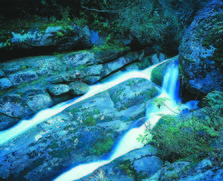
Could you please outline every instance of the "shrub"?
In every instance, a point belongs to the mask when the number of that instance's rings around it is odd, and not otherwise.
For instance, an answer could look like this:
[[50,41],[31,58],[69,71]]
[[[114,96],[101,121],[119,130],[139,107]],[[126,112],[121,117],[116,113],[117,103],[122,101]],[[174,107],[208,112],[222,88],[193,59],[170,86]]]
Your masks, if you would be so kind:
[[160,157],[166,160],[173,161],[181,159],[191,159],[193,160],[200,159],[207,156],[214,150],[213,141],[215,138],[219,136],[219,131],[223,124],[220,115],[211,109],[211,111],[208,109],[204,109],[201,114],[207,116],[200,117],[195,115],[189,118],[182,118],[179,122],[179,118],[171,116],[164,116],[157,124],[151,132],[153,136],[153,140],[159,151]]

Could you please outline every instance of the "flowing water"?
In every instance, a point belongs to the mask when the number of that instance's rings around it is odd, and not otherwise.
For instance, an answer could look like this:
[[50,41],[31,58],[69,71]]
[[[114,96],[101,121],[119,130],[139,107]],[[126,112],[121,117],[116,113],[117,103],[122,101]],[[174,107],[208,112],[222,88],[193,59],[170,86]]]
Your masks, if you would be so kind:
[[[136,138],[145,131],[149,123],[151,129],[153,128],[161,117],[160,115],[172,114],[176,114],[180,113],[178,103],[180,101],[179,96],[179,90],[178,77],[179,71],[177,62],[171,64],[168,68],[164,77],[164,81],[162,88],[155,86],[160,92],[159,98],[169,98],[165,103],[166,106],[162,106],[159,110],[156,106],[149,105],[146,115],[147,119],[145,123],[141,126],[137,128],[133,128],[124,135],[118,142],[107,158],[97,161],[89,163],[79,165],[71,169],[57,177],[54,181],[67,181],[76,180],[88,175],[94,171],[98,168],[131,151],[135,149],[143,147],[145,145],[142,143],[137,141]],[[124,73],[120,75],[105,83],[91,86],[89,90],[86,94],[81,97],[59,104],[51,108],[43,110],[36,114],[32,119],[28,120],[24,120],[15,126],[7,130],[0,132],[0,145],[5,143],[14,138],[24,133],[29,130],[33,127],[43,122],[49,118],[61,112],[68,107],[108,89],[117,85],[129,79],[136,78],[143,78],[151,81],[151,72],[155,67],[164,62],[169,61],[169,59],[150,67],[142,71],[133,71]],[[182,107],[190,109],[191,104],[186,104]]]

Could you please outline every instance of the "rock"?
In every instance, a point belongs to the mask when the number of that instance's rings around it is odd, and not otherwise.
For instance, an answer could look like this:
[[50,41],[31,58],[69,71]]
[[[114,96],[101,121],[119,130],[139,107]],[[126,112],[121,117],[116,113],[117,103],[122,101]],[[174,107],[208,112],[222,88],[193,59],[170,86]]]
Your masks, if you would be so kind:
[[186,169],[190,164],[190,162],[178,161],[180,162],[176,162],[165,167],[161,169],[160,180],[165,181],[163,180],[170,181],[179,179],[182,175],[184,170],[186,170]]
[[12,74],[11,74],[8,76],[11,82],[15,85],[19,85],[23,83],[32,82],[30,81],[37,80],[38,78],[38,77],[35,71],[29,70],[24,70],[26,71],[22,71]]
[[69,86],[72,94],[77,96],[82,95],[86,93],[87,93],[88,89],[88,85],[82,82],[75,81],[75,82],[70,83]]
[[[107,155],[121,135],[127,131],[133,123],[131,121],[125,122],[121,119],[124,115],[116,110],[115,105],[110,96],[110,89],[97,94],[89,98],[72,105],[61,112],[48,119],[45,120],[19,136],[7,142],[0,146],[0,179],[22,180],[26,179],[31,180],[52,180],[62,173],[73,166],[81,163],[94,161]],[[109,174],[114,181],[118,178],[123,178],[123,180],[134,180],[133,176],[129,176],[121,169],[120,162],[129,159],[133,162],[146,158],[151,157],[152,160],[156,159],[157,150],[149,145],[141,149],[134,150],[111,163],[119,168],[109,166],[105,168],[110,167]],[[24,99],[32,101],[32,104],[27,103],[33,112],[40,108],[38,104],[44,104],[44,100],[49,100],[46,96],[45,90],[37,87],[33,87],[29,94],[29,89],[23,88],[20,93]],[[133,106],[127,113],[129,118],[132,118],[144,111],[147,99],[151,96],[146,97],[142,102],[137,105],[131,103]],[[116,91],[125,86],[137,87],[140,82],[145,87],[145,91],[149,92],[151,84],[146,81],[137,81],[138,79],[129,85],[124,84],[120,84],[114,87]],[[86,92],[87,85],[80,82],[72,82],[71,85],[76,92]],[[84,90],[79,90],[76,88],[84,88]],[[139,88],[135,88],[137,91]],[[133,100],[129,99],[130,102]],[[134,111],[135,107],[136,113]]]
[[68,82],[72,81],[72,80],[71,76],[67,73],[63,72],[63,73],[58,74],[60,75],[54,75],[47,78],[47,81],[53,84],[67,83]]
[[0,113],[0,131],[6,130],[7,129],[13,126],[19,122],[20,120],[20,118],[16,118],[8,116],[4,114]]
[[9,88],[13,86],[11,82],[8,78],[1,78],[0,81],[0,90],[8,89]]
[[129,126],[128,124],[123,122],[119,120],[117,120],[113,121],[100,123],[97,124],[97,126],[102,127],[106,129],[114,129],[118,131],[116,132],[119,132],[127,130]]
[[157,54],[154,54],[152,57],[152,63],[154,64],[158,64],[160,61]]
[[138,56],[136,53],[132,53],[134,54],[129,54],[116,60],[106,64],[103,66],[103,70],[101,74],[101,77],[103,77],[108,75],[112,72],[118,69],[119,69],[125,65],[132,62],[133,61],[137,60]]
[[[23,62],[21,61],[22,59],[19,59],[17,60],[15,61],[11,61],[3,63],[2,62],[0,66],[2,70],[3,72],[4,70],[4,73],[8,75],[9,74],[10,74],[23,70],[27,68],[27,65]],[[19,60],[21,60],[20,61],[17,61]]]
[[0,78],[4,77],[5,75],[3,71],[1,69],[0,71]]
[[102,70],[103,70],[103,66],[104,65],[101,64],[97,65],[89,66],[85,69],[84,70],[87,76],[99,76],[100,75]]
[[6,115],[10,117],[17,118],[22,118],[20,117],[24,116],[24,107],[22,105],[22,97],[21,99],[20,95],[16,94],[9,94],[11,95],[4,96],[0,98],[0,113],[4,113],[2,114]]
[[99,60],[98,61],[98,63],[102,63],[103,64],[107,62],[109,62],[118,58],[126,54],[130,51],[130,48],[126,47],[125,48],[119,49],[110,49],[100,50],[96,52],[95,53],[95,59]]
[[18,92],[23,99],[27,100],[31,97],[38,94],[46,94],[47,92],[46,93],[46,89],[45,87],[33,86],[29,86],[27,87],[23,87],[23,88],[18,90]]
[[[35,55],[34,51],[43,48],[49,47],[50,52],[57,51],[68,51],[81,48],[84,49],[92,47],[91,37],[90,32],[88,27],[86,26],[82,28],[80,27],[75,27],[79,30],[77,31],[70,25],[66,25],[68,26],[48,26],[45,31],[40,29],[36,29],[31,31],[29,30],[24,32],[20,32],[18,33],[12,32],[11,44],[13,42],[13,46],[9,47],[13,50],[19,49],[20,50],[31,50]],[[2,47],[2,51],[3,49],[5,47]]]
[[87,84],[90,85],[92,85],[100,80],[102,78],[99,76],[90,76],[83,78],[83,80],[82,81]]
[[186,80],[187,89],[192,93],[197,95],[199,91],[199,94],[204,95],[214,90],[223,91],[223,78],[222,61],[223,57],[222,50],[222,39],[220,39],[221,35],[218,32],[218,27],[215,25],[222,22],[221,15],[223,8],[223,2],[212,1],[203,8],[204,9],[199,10],[192,23],[187,29],[184,35],[180,49],[179,60],[183,71],[183,75]]
[[140,104],[149,100],[159,94],[157,90],[152,83],[147,80],[141,79],[131,79],[122,83],[117,86],[110,89],[109,90],[111,98],[115,104],[115,106],[119,111],[122,110],[126,109],[132,106],[134,106]]
[[129,71],[134,70],[139,70],[138,63],[135,63],[131,64],[125,67],[125,70]]
[[71,81],[79,80],[83,80],[81,79],[86,78],[86,72],[85,74],[84,70],[72,70],[74,71],[69,71],[68,73],[70,76]]
[[162,86],[162,84],[164,77],[165,74],[168,66],[172,63],[178,60],[178,56],[177,56],[175,57],[174,57],[163,63],[154,68],[151,73],[151,81],[158,85]]
[[57,75],[62,72],[66,71],[66,67],[63,63],[58,57],[54,56],[44,56],[42,57],[34,57],[32,60],[31,58],[28,62],[30,68],[31,66],[33,70],[34,68],[36,72],[39,76],[46,76]]
[[200,171],[210,169],[213,167],[213,163],[208,159],[203,159],[205,160],[200,161],[197,165],[195,169],[196,170],[200,172]]
[[62,57],[61,59],[63,63],[64,64],[70,68],[77,68],[82,65],[84,66],[88,65],[92,65],[96,64],[98,60],[94,58],[94,53],[88,52],[82,52],[78,53],[80,52],[75,53],[77,52],[69,54],[68,54]]
[[163,53],[159,53],[159,61],[161,62],[165,60],[166,58],[166,57]]
[[47,108],[51,103],[52,105],[52,101],[49,95],[47,94],[40,94],[36,95],[30,96],[29,97],[27,101],[27,104],[31,110],[35,113],[42,109]]
[[141,180],[144,181],[160,181],[160,178],[161,170],[158,171],[153,175],[150,177],[146,179]]
[[142,158],[146,158],[152,156],[156,156],[157,154],[157,149],[154,147],[150,145],[146,145],[148,146],[144,146],[143,148],[137,149],[133,151],[132,151],[125,155],[121,157],[124,160],[131,160],[129,161],[134,162],[136,160],[140,160]]
[[55,96],[56,96],[67,93],[70,91],[70,87],[68,85],[62,84],[58,84],[56,85],[51,85],[47,88],[50,93]]
[[[138,105],[134,105],[126,109],[119,112],[119,116],[121,120],[126,121],[124,122],[134,121],[134,125],[131,126],[135,127],[142,126],[138,124],[140,123],[140,121],[145,121],[142,119],[139,118],[141,118],[145,116],[146,112],[146,104],[144,103]],[[136,119],[141,119],[139,121]]]
[[162,167],[163,163],[163,161],[159,158],[155,156],[148,156],[150,157],[145,157],[141,159],[136,160],[133,165],[135,170],[138,174],[139,172],[144,175],[145,173],[147,177],[149,177],[153,175],[155,173]]

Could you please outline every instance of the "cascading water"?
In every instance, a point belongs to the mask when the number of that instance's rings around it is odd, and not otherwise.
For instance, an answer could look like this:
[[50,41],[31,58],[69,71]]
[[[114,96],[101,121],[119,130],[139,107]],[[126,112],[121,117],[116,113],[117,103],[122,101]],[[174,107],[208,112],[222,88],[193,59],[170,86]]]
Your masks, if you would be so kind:
[[129,79],[134,78],[144,78],[150,81],[151,79],[151,72],[154,68],[162,63],[163,63],[170,60],[171,59],[168,59],[158,64],[152,66],[142,71],[135,71],[123,73],[122,75],[114,77],[114,78],[106,83],[91,86],[89,89],[88,93],[79,98],[75,98],[71,100],[61,103],[51,108],[43,110],[36,114],[32,119],[28,120],[23,120],[18,124],[8,130],[0,131],[0,145],[1,145],[18,136],[29,130],[33,127],[43,122],[49,118],[61,112],[65,109],[75,104],[95,95],[96,94],[102,92],[123,82]]
[[[161,93],[158,97],[162,98],[167,96],[168,100],[167,102],[168,106],[168,110],[167,108],[158,109],[154,106],[149,108],[147,112],[147,121],[141,126],[137,128],[133,128],[124,135],[122,139],[120,139],[116,146],[112,151],[110,156],[106,159],[90,163],[79,165],[64,173],[55,179],[55,181],[67,181],[76,180],[88,175],[100,167],[104,165],[109,163],[115,159],[135,149],[140,148],[144,146],[144,143],[138,142],[136,138],[146,130],[146,126],[149,122],[150,128],[153,128],[158,121],[161,117],[160,114],[176,114],[177,110],[177,105],[176,103],[179,99],[179,88],[177,87],[178,77],[179,71],[177,61],[169,66],[165,75]],[[143,74],[151,72],[152,68],[142,71]]]
[[[160,118],[160,114],[175,114],[180,111],[178,111],[176,102],[179,101],[177,83],[178,75],[179,71],[178,70],[177,63],[176,63],[169,66],[164,78],[164,83],[161,91],[157,85],[157,89],[162,93],[157,97],[167,97],[168,101],[165,102],[168,104],[168,110],[166,107],[159,109],[155,106],[147,108],[147,121],[141,126],[137,128],[134,128],[127,132],[119,141],[114,148],[109,156],[105,159],[90,163],[79,165],[64,173],[54,180],[66,180],[66,181],[79,179],[91,173],[98,168],[104,165],[109,163],[113,160],[135,149],[140,148],[144,146],[144,144],[137,141],[136,138],[146,130],[146,124],[150,124],[151,128],[154,127]],[[142,78],[146,79],[150,81],[151,77],[151,71],[158,65],[167,61],[166,59],[165,61],[150,67],[142,71],[136,71],[124,73],[120,76],[116,77],[108,82],[107,83],[95,85],[90,87],[88,93],[83,96],[57,105],[51,108],[47,109],[41,111],[37,114],[30,120],[23,120],[17,125],[7,130],[0,132],[0,145],[5,143],[29,130],[33,127],[43,122],[49,118],[61,112],[68,107],[99,93],[108,89],[129,79],[134,78]]]

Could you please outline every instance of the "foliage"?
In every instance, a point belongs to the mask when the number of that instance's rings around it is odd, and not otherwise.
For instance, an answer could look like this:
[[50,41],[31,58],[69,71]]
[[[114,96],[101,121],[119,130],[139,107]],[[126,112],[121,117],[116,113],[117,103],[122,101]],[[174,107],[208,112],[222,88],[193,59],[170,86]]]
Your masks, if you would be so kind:
[[97,140],[95,144],[93,145],[91,149],[91,153],[96,155],[98,156],[108,152],[111,151],[112,148],[114,144],[114,141],[111,136],[108,136],[102,139]]
[[150,133],[153,135],[153,140],[155,144],[158,148],[160,156],[165,160],[173,161],[181,159],[199,159],[208,156],[214,149],[213,144],[213,140],[219,136],[219,131],[223,124],[219,115],[217,112],[212,111],[204,112],[208,110],[204,109],[206,110],[201,114],[209,115],[204,118],[200,118],[196,116],[180,120],[179,122],[177,118],[170,116],[166,116],[161,119]]
[[137,139],[137,141],[142,143],[147,144],[150,142],[151,142],[152,138],[151,131],[151,125],[149,124],[150,125],[146,125],[146,129],[142,135],[141,133]]
[[95,173],[89,178],[83,181],[108,181],[107,176],[106,178],[105,174],[103,170],[100,170]]
[[63,33],[58,31],[57,34],[57,36],[62,37],[65,35]]
[[201,103],[203,107],[210,106],[210,107],[215,106],[221,106],[223,109],[223,92],[218,91],[214,91],[210,93],[206,96],[204,98],[202,101],[202,103]]
[[158,97],[154,99],[152,103],[152,104],[157,106],[160,107],[164,106],[166,101],[171,99],[168,98],[166,97],[159,98],[161,97]]
[[131,160],[126,160],[122,162],[121,161],[120,166],[121,170],[128,175],[132,177],[134,177],[136,173],[135,172],[134,168],[130,161]]

